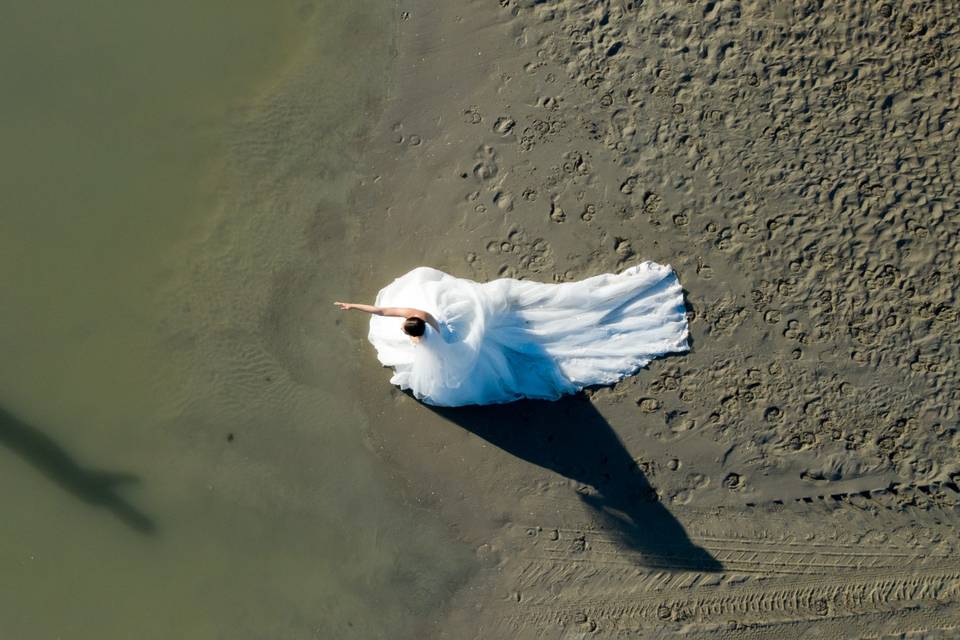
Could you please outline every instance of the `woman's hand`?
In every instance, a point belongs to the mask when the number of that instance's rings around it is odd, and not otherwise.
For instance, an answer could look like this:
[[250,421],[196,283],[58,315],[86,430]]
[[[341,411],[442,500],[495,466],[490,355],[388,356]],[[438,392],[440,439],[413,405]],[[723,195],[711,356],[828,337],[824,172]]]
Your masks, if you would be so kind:
[[337,302],[333,303],[337,306],[342,310],[348,310],[354,307],[353,306],[353,305],[349,303]]

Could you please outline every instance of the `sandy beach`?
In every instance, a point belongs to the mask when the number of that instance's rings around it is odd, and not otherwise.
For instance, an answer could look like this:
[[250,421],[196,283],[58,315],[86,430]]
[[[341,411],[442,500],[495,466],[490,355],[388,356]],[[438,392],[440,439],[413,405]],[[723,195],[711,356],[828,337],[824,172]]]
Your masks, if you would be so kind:
[[[0,640],[506,640],[610,638],[745,640],[960,638],[960,371],[957,130],[960,2],[863,0],[273,0],[87,3],[13,3],[0,22],[0,65],[5,79],[0,156],[0,493],[5,509],[0,535]],[[655,360],[633,377],[553,401],[439,410],[395,389],[368,339],[369,317],[337,310],[333,300],[372,303],[380,289],[419,265],[483,283],[503,276],[557,284],[623,270],[647,260],[674,267],[683,288],[691,350]]]
[[360,362],[352,387],[368,417],[370,442],[409,504],[432,513],[474,555],[472,572],[426,624],[423,638],[949,638],[960,632],[960,565],[956,560],[960,462],[958,426],[957,233],[958,4],[954,2],[574,1],[427,2],[401,1],[395,75],[378,125],[370,132],[345,234],[351,252],[350,295],[367,301],[395,277],[420,264],[479,281],[505,276],[561,283],[651,260],[674,266],[686,291],[692,334],[692,352],[656,361],[633,378],[553,403],[524,402],[500,407],[434,410],[391,388],[366,339],[366,318],[344,318],[342,332]]

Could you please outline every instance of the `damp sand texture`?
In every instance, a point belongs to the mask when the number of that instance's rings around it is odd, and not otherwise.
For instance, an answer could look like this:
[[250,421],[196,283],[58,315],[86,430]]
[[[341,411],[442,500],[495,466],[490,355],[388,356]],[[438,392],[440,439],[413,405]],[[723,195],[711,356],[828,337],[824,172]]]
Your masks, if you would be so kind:
[[[957,216],[960,7],[956,1],[895,3],[662,0],[591,2],[571,0],[430,3],[412,0],[400,25],[398,75],[405,80],[377,132],[365,189],[362,228],[390,227],[389,236],[369,235],[374,266],[358,265],[355,278],[370,293],[418,263],[483,282],[504,275],[549,282],[573,281],[647,260],[673,265],[686,291],[692,338],[691,353],[652,362],[648,369],[612,387],[556,403],[424,416],[420,408],[387,396],[370,410],[390,413],[392,426],[373,424],[376,440],[418,495],[425,495],[475,549],[484,566],[452,607],[449,638],[763,638],[956,637],[960,621],[956,533],[960,463],[957,298],[960,257]],[[384,385],[390,374],[370,367],[357,385]]]

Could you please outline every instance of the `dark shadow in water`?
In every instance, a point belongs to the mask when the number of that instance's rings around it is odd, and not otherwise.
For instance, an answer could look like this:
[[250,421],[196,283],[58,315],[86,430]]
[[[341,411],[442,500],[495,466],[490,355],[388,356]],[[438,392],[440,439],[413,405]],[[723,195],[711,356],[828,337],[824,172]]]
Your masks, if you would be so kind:
[[682,526],[656,498],[656,493],[614,430],[583,394],[575,394],[553,402],[524,400],[502,405],[456,407],[452,408],[425,405],[443,417],[517,457],[594,488],[596,494],[580,495],[581,499],[595,510],[603,526],[639,555],[638,564],[652,568],[714,572],[722,570],[722,564],[690,540]]
[[157,528],[150,518],[120,496],[117,491],[122,485],[139,482],[139,478],[131,474],[108,472],[83,468],[65,449],[47,435],[0,408],[0,444],[5,446],[74,496],[90,504],[106,509],[135,531],[144,534],[153,534]]

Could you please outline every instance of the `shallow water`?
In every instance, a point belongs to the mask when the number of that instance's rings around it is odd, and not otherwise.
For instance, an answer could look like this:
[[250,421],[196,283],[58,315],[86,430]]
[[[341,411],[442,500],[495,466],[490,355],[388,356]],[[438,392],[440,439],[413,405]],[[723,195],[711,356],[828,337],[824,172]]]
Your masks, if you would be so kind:
[[0,22],[0,69],[6,81],[0,121],[0,225],[0,491],[7,513],[0,531],[0,631],[16,638],[403,638],[429,617],[467,566],[463,554],[432,519],[402,503],[365,439],[365,415],[347,385],[360,345],[347,343],[330,301],[351,296],[350,284],[338,276],[352,241],[344,214],[365,129],[377,116],[388,82],[394,30],[394,6],[384,0],[305,2],[103,3],[58,2],[13,4]]

